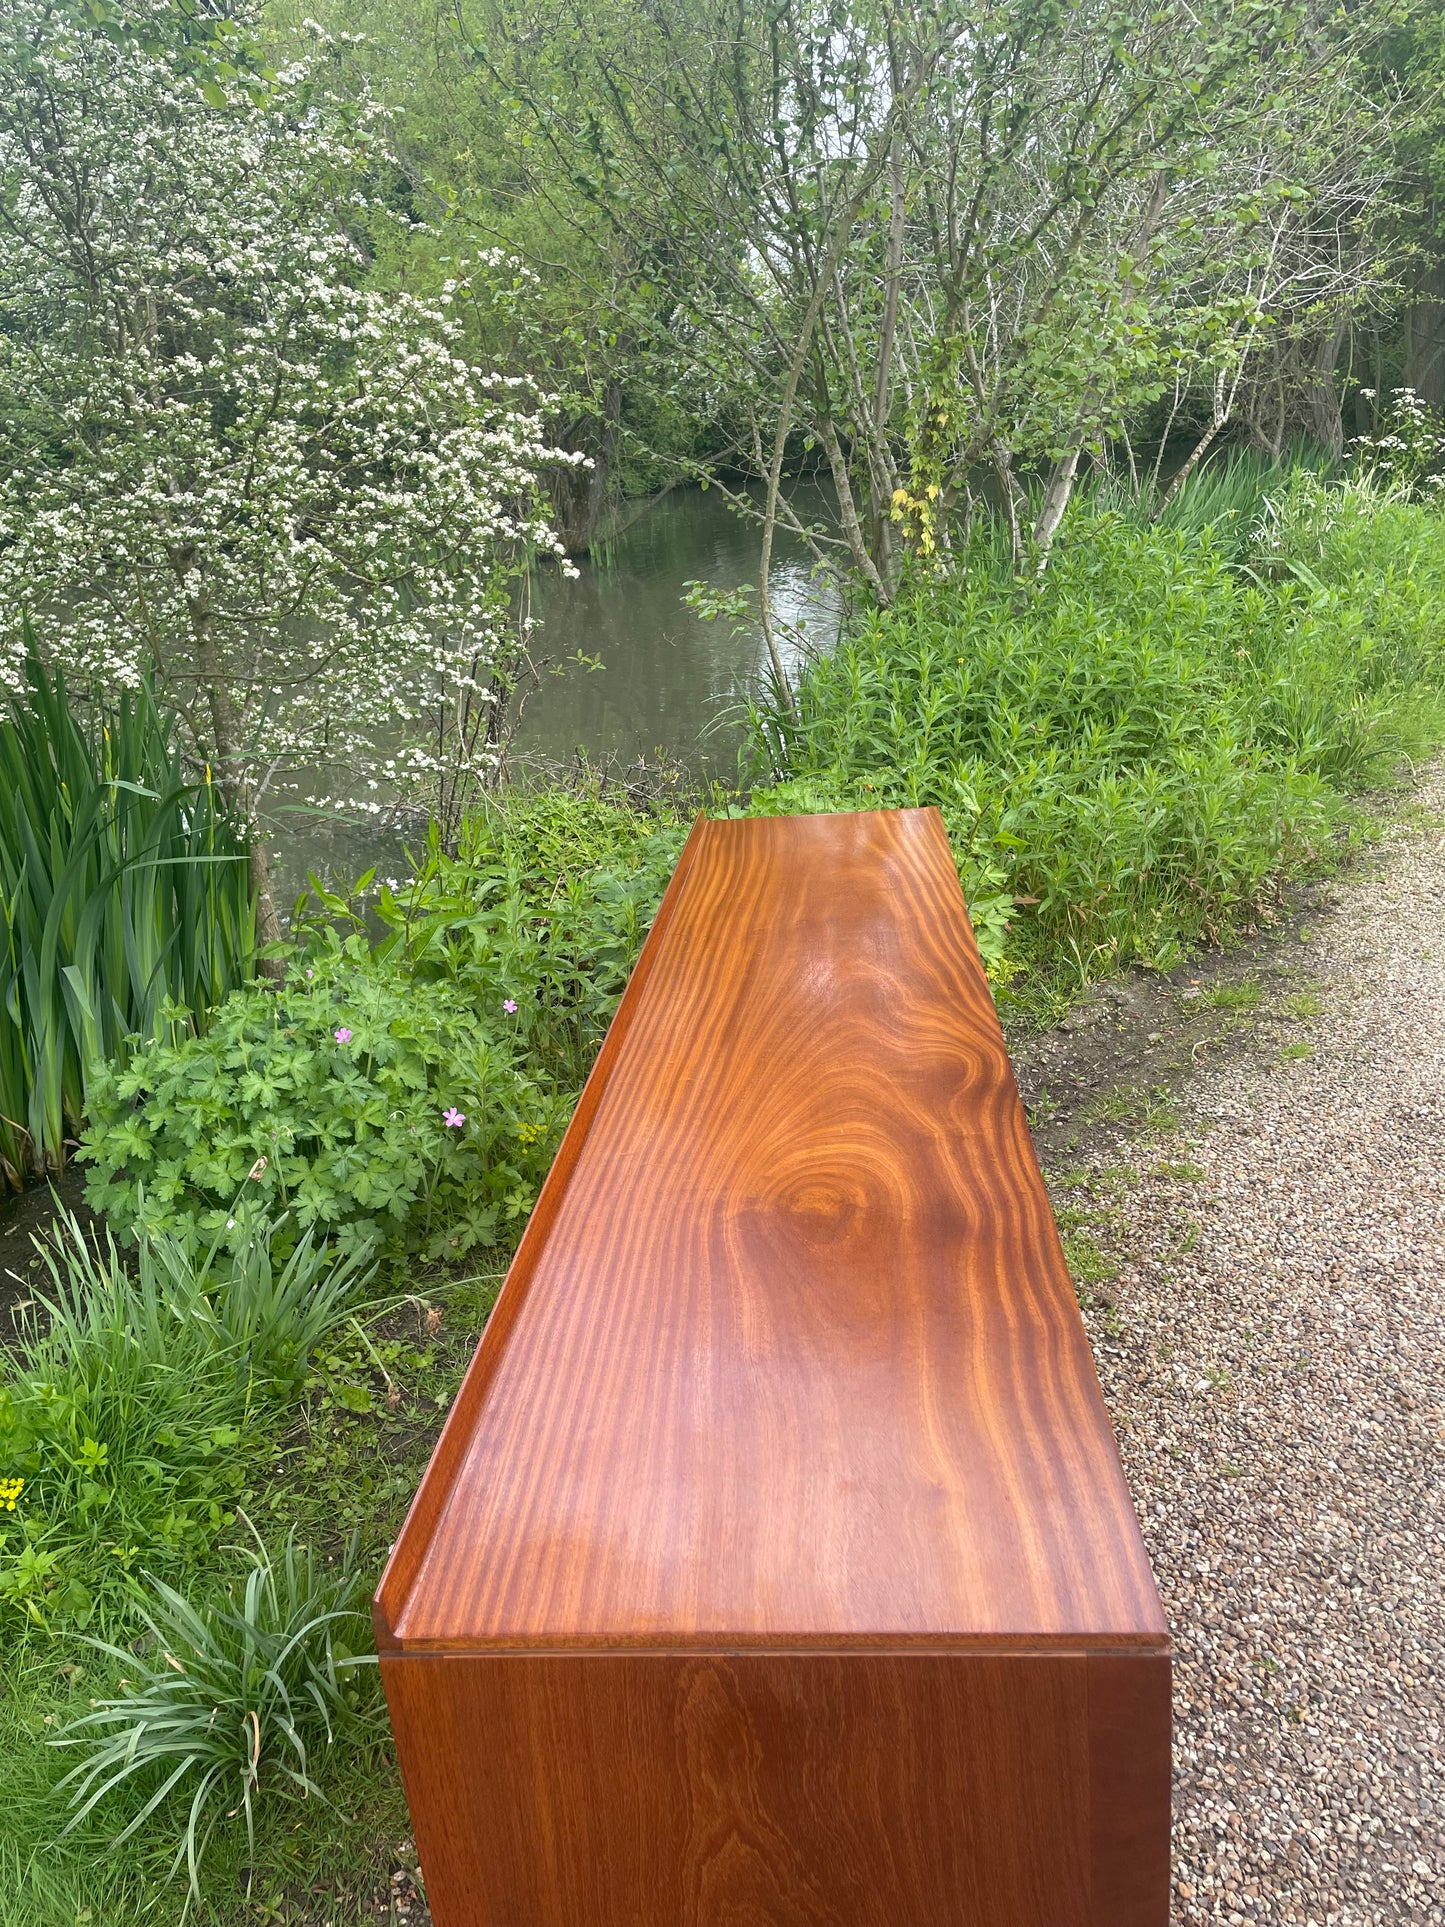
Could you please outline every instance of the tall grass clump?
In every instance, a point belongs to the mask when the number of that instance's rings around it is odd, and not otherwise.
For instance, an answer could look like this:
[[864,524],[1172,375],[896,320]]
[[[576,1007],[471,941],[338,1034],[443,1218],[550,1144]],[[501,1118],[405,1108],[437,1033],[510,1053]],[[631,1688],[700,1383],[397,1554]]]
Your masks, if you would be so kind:
[[1017,914],[995,949],[995,975],[1029,962],[1079,979],[1133,960],[1166,968],[1191,940],[1217,937],[1260,914],[1284,877],[1318,857],[1347,797],[1438,737],[1445,678],[1445,520],[1438,508],[1386,496],[1366,483],[1332,485],[1303,469],[1261,493],[1254,474],[1236,476],[1224,497],[1254,515],[1247,539],[1183,505],[1171,524],[1097,504],[1082,509],[1040,582],[1016,584],[985,540],[945,579],[917,580],[893,609],[869,617],[803,673],[795,709],[760,705],[751,717],[757,768],[818,808],[932,803],[942,808],[967,876],[995,878]]
[[26,664],[26,687],[0,716],[0,1172],[11,1184],[59,1170],[81,1121],[90,1072],[103,1061],[123,1056],[130,1039],[168,1035],[182,1017],[201,1028],[211,1008],[250,973],[254,948],[254,917],[242,834],[206,773],[197,782],[184,773],[171,722],[145,685],[79,714],[59,673],[51,677],[33,656]]
[[350,1554],[335,1570],[323,1568],[292,1534],[275,1556],[262,1546],[242,1579],[217,1597],[194,1604],[172,1587],[153,1579],[138,1615],[149,1636],[147,1657],[104,1642],[92,1642],[127,1675],[121,1691],[67,1726],[53,1744],[80,1750],[82,1758],[58,1785],[71,1795],[73,1828],[98,1806],[128,1801],[132,1810],[114,1839],[118,1845],[147,1825],[169,1831],[173,1843],[172,1876],[185,1864],[192,1899],[199,1897],[201,1863],[217,1821],[241,1810],[253,1849],[256,1803],[273,1788],[323,1800],[316,1758],[341,1735],[365,1738],[379,1704],[374,1675],[357,1671],[373,1665],[364,1581]]
[[129,1266],[110,1237],[92,1239],[67,1215],[41,1249],[45,1274],[16,1349],[0,1356],[0,1623],[49,1630],[125,1613],[136,1596],[138,1573],[146,1567],[176,1575],[193,1569],[234,1521],[251,1473],[256,1439],[301,1386],[312,1350],[346,1315],[369,1274],[306,1234],[282,1264],[271,1257],[276,1224],[260,1224],[240,1251],[141,1235]]

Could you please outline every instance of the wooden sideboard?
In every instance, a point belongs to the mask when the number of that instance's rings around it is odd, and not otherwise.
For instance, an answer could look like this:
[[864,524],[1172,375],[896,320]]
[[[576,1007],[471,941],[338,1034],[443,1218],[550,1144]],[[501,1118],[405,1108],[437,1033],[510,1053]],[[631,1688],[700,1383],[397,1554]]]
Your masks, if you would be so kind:
[[381,1668],[436,1927],[1165,1927],[1169,1912],[1170,1659],[1168,1635],[940,816],[923,810],[699,823],[692,833],[384,1576],[374,1605]]

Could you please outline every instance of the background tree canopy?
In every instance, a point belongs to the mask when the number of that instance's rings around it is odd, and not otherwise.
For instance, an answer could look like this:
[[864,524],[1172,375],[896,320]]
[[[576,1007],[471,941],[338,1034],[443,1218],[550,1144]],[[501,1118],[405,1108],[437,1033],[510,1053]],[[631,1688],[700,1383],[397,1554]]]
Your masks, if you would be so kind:
[[[1405,383],[1438,406],[1445,378],[1439,319],[1442,18],[1437,0],[1366,11],[1295,4],[1129,7],[1084,0],[755,6],[734,0],[536,7],[523,0],[465,0],[436,9],[373,0],[344,10],[351,37],[330,49],[340,84],[396,103],[391,152],[446,249],[474,238],[507,246],[538,275],[529,333],[489,339],[568,394],[565,438],[595,457],[585,491],[567,490],[561,519],[569,542],[585,541],[615,493],[677,474],[761,480],[807,462],[825,469],[836,491],[837,522],[811,536],[871,600],[891,599],[902,546],[946,547],[983,494],[1013,522],[1016,553],[1040,559],[1056,535],[1081,468],[1103,457],[1150,462],[1156,486],[1222,438],[1239,437],[1270,456],[1304,433],[1338,455],[1350,433],[1379,425],[1373,398]],[[426,272],[415,251],[393,272]]]

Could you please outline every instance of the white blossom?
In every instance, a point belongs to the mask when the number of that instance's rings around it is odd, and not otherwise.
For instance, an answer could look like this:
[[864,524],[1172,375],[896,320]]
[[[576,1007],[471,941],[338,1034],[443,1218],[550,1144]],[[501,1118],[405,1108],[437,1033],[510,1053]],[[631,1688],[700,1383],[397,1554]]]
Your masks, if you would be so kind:
[[[514,378],[467,364],[445,305],[365,285],[366,254],[344,218],[362,198],[368,126],[328,127],[298,65],[281,73],[267,102],[208,106],[192,80],[151,55],[67,20],[43,0],[9,0],[0,32],[0,186],[10,215],[0,232],[0,679],[17,679],[25,617],[49,659],[86,679],[133,686],[148,664],[186,722],[195,750],[216,756],[250,809],[276,767],[330,761],[356,776],[399,725],[488,687],[511,620],[508,582],[534,552],[560,552],[542,509],[541,470],[572,457],[549,447],[542,423],[548,400]],[[501,256],[468,271],[520,280]]]

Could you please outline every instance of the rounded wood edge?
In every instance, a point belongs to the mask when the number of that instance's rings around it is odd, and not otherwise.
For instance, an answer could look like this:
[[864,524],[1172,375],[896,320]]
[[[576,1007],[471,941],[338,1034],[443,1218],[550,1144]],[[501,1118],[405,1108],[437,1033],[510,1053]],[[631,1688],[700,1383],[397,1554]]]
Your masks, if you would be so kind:
[[958,1657],[1076,1657],[1085,1659],[1172,1658],[1172,1644],[1166,1634],[1070,1634],[1005,1637],[982,1635],[921,1635],[913,1638],[887,1634],[829,1637],[816,1634],[781,1635],[771,1632],[751,1640],[731,1634],[689,1640],[640,1636],[630,1639],[575,1638],[512,1642],[405,1641],[390,1635],[387,1651],[397,1657],[448,1659],[635,1657],[679,1658],[776,1657],[900,1657],[932,1655]]

